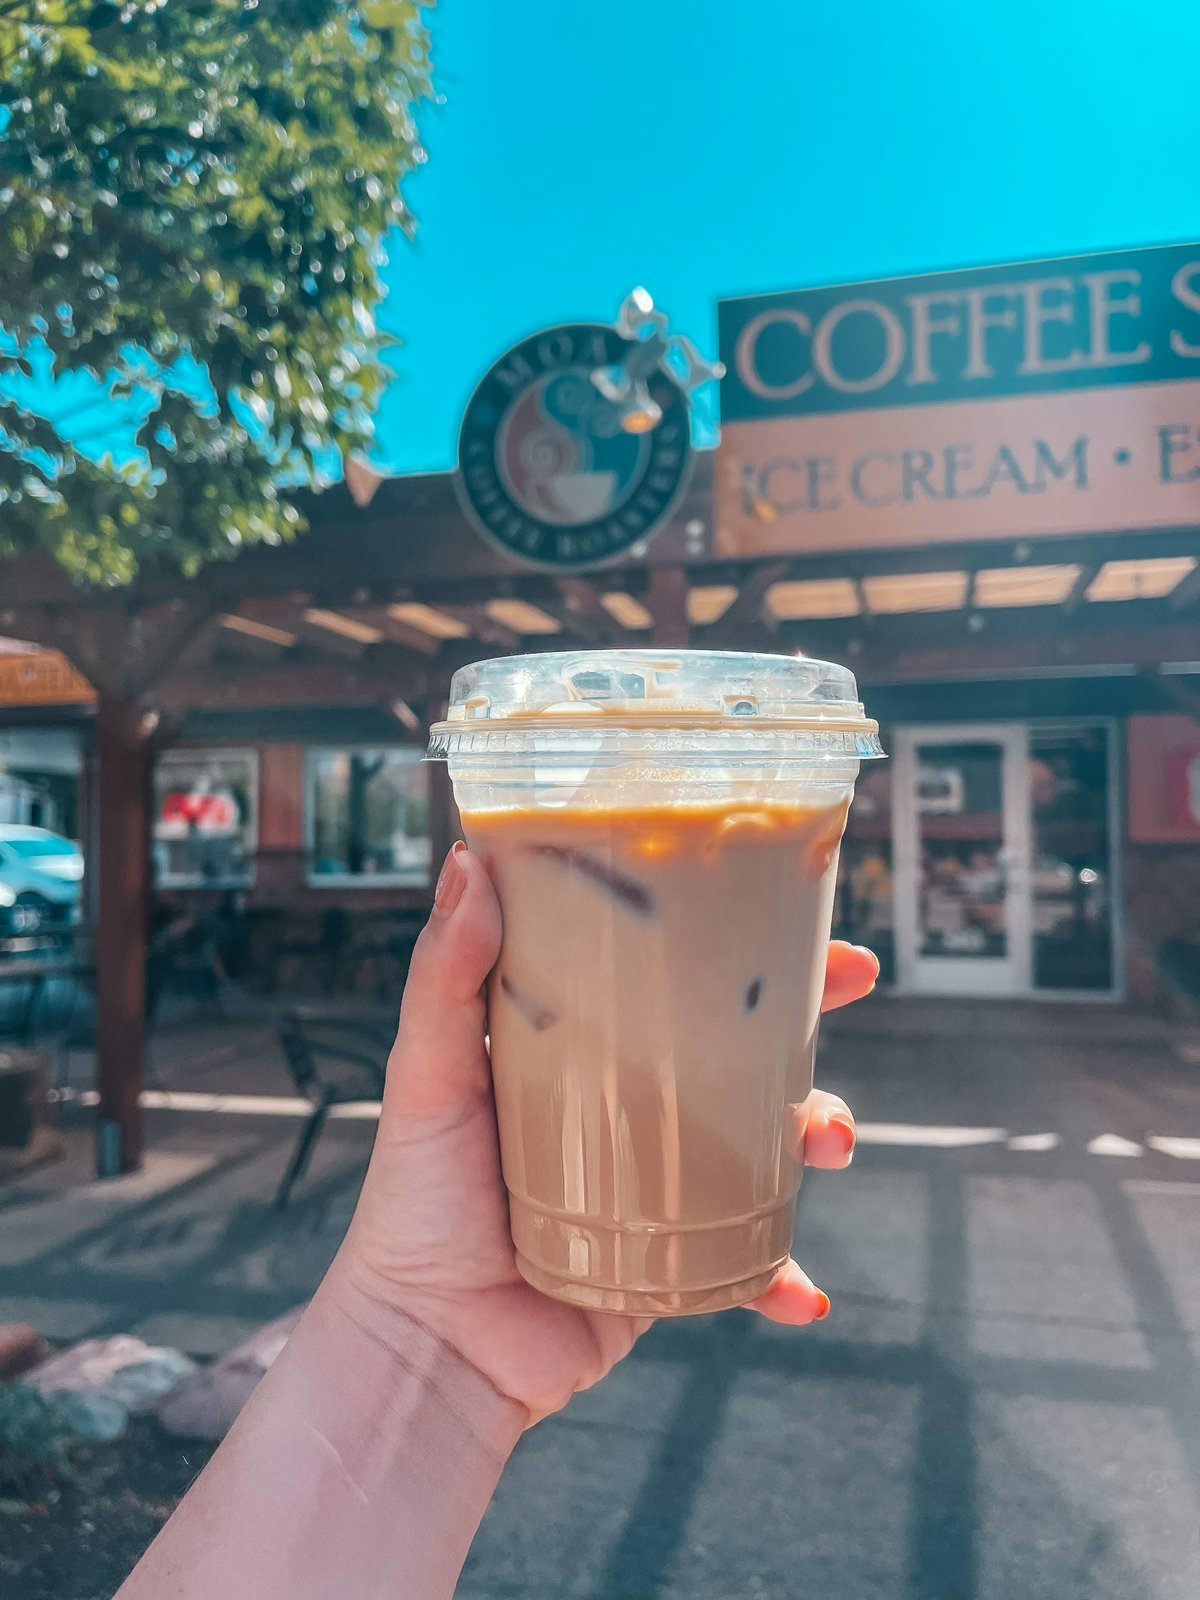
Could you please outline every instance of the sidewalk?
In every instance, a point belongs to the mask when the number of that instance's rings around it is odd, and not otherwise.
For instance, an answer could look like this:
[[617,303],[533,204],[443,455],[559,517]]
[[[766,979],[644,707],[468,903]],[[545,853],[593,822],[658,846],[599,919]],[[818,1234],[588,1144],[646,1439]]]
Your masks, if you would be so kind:
[[[740,1314],[659,1324],[611,1378],[523,1440],[475,1545],[461,1589],[463,1600],[793,1600],[800,1592],[834,1600],[1194,1600],[1200,1589],[1200,1278],[1200,1074],[1193,1031],[1116,1009],[873,1000],[826,1021],[819,1058],[819,1081],[844,1093],[866,1126],[863,1147],[848,1174],[810,1174],[801,1193],[796,1254],[834,1302],[829,1322],[797,1334]],[[296,1116],[230,1110],[149,1110],[146,1172],[103,1184],[92,1181],[84,1112],[68,1108],[70,1160],[0,1191],[0,1319],[26,1319],[60,1339],[127,1330],[199,1354],[217,1354],[308,1295],[339,1243],[370,1148],[371,1121],[331,1122],[290,1210],[280,1216],[269,1202],[298,1126]],[[255,1015],[220,1028],[186,1030],[156,1051],[165,1092],[292,1095],[272,1052],[270,1017]]]
[[[156,1032],[144,1171],[115,1181],[94,1179],[90,1108],[75,1103],[62,1108],[68,1158],[0,1188],[0,1318],[29,1320],[56,1339],[130,1330],[201,1355],[222,1352],[262,1321],[280,1314],[312,1291],[348,1223],[375,1129],[369,1107],[330,1121],[318,1144],[312,1167],[282,1215],[270,1203],[305,1112],[274,1041],[281,1006],[257,1003],[229,1021],[177,1024]],[[1200,1069],[1192,1055],[1198,1036],[1188,1028],[1120,1009],[873,999],[824,1021],[817,1081],[847,1097],[864,1127],[858,1167],[871,1167],[888,1151],[973,1149],[976,1162],[1079,1165],[1124,1154],[1148,1169],[1200,1182]],[[1179,1146],[1171,1155],[1146,1140]]]

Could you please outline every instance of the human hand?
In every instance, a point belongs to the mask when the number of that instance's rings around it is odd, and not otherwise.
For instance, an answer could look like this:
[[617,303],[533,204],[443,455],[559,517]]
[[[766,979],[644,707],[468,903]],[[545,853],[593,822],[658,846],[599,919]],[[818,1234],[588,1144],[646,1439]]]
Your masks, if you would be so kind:
[[[548,1298],[524,1282],[516,1267],[500,1165],[491,1077],[485,1042],[484,983],[499,953],[501,924],[498,904],[483,864],[458,845],[441,873],[432,916],[416,947],[405,989],[397,1040],[391,1052],[376,1144],[351,1228],[323,1289],[378,1338],[388,1339],[388,1316],[398,1312],[425,1325],[483,1374],[497,1390],[527,1408],[531,1422],[564,1406],[573,1394],[594,1385],[630,1348],[651,1321],[579,1309]],[[809,1102],[803,1154],[807,1165],[835,1169],[849,1165],[855,1141],[853,1116],[838,1097],[814,1090]],[[752,1308],[780,1323],[803,1324],[827,1315],[830,1301],[791,1260]],[[823,1009],[841,1006],[870,992],[879,970],[870,952],[839,942],[830,946]]]

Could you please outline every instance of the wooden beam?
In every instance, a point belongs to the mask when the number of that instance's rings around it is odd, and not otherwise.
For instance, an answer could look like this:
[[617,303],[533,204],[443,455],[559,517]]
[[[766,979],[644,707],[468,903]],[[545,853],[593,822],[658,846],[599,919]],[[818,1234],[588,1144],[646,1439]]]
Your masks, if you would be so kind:
[[1173,613],[1184,609],[1200,598],[1200,561],[1176,586],[1167,597],[1167,606]]
[[301,612],[296,615],[294,623],[289,625],[295,632],[299,641],[319,652],[337,658],[355,661],[361,659],[369,647],[367,641],[324,626],[308,618]]
[[213,652],[216,657],[234,656],[267,662],[280,660],[295,644],[294,635],[290,640],[284,631],[235,614],[219,619],[214,630]]
[[1102,563],[1093,560],[1082,563],[1077,576],[1070,590],[1057,609],[1061,616],[1070,616],[1077,612],[1086,602],[1087,592],[1100,570]]
[[[163,709],[198,710],[244,709],[255,706],[323,706],[376,704],[398,698],[423,703],[428,697],[431,682],[441,682],[460,661],[451,653],[437,666],[407,650],[390,644],[374,647],[357,663],[298,648],[276,663],[263,663],[253,670],[244,662],[215,661],[207,671],[182,673],[165,683],[160,700]],[[471,660],[479,654],[476,641],[461,659]]]
[[1139,676],[1145,681],[1151,684],[1172,707],[1200,725],[1200,690],[1173,674],[1167,674],[1156,668],[1143,669]]
[[217,593],[210,593],[195,601],[178,599],[165,608],[138,617],[134,624],[140,634],[139,645],[128,668],[127,687],[132,696],[138,697],[159,686],[165,677],[187,665],[206,642],[205,635],[211,632],[216,616],[225,609],[225,598]]
[[356,619],[378,629],[387,641],[429,657],[437,656],[441,644],[440,640],[392,617],[385,606],[368,606],[354,609],[351,615]]
[[521,636],[489,615],[482,605],[439,604],[438,608],[457,618],[471,628],[473,636],[477,639],[493,645],[508,653],[518,653],[522,648]]
[[[461,821],[455,801],[447,763],[443,760],[427,763],[429,787],[429,828],[432,865],[431,887],[435,885],[444,860],[455,841],[463,837]],[[430,705],[429,725],[444,720],[449,710],[444,684],[435,701]]]
[[738,595],[711,631],[710,638],[725,641],[747,626],[766,626],[773,631],[775,618],[767,619],[764,614],[764,602],[769,589],[788,575],[791,563],[787,561],[772,561],[757,566],[748,573],[740,586]]
[[924,681],[991,674],[1035,676],[1037,672],[1102,667],[1128,672],[1139,665],[1194,661],[1198,658],[1196,626],[1187,618],[1173,618],[1162,600],[1089,604],[1072,619],[1058,619],[1056,606],[998,608],[975,614],[986,619],[983,629],[971,630],[965,612],[884,614],[871,619],[869,628],[860,617],[783,620],[774,637],[764,629],[748,626],[728,641],[729,647],[745,650],[802,649],[809,654],[846,662],[864,679]]
[[0,583],[0,630],[8,631],[11,626],[10,618],[14,610],[77,602],[81,592],[64,571],[50,557],[39,552],[32,552],[24,556],[4,558],[0,565],[4,573]]
[[103,693],[100,698],[96,721],[98,824],[96,977],[97,1131],[97,1171],[103,1177],[136,1170],[141,1164],[143,1137],[141,1094],[145,1040],[145,984],[149,883],[149,787],[148,738],[141,707],[134,701]]
[[[0,625],[6,633],[60,654],[95,687],[99,687],[96,674],[100,667],[100,660],[92,638],[94,615],[93,609],[85,608],[63,612],[56,606],[46,608],[28,607],[11,608],[0,613],[0,617],[9,619]],[[0,562],[0,583],[4,580],[3,566]]]
[[553,606],[552,613],[570,630],[597,644],[610,642],[618,630],[618,625],[601,601],[598,590],[585,579],[573,576],[566,576],[556,580],[559,601],[539,598],[535,603],[548,609]]

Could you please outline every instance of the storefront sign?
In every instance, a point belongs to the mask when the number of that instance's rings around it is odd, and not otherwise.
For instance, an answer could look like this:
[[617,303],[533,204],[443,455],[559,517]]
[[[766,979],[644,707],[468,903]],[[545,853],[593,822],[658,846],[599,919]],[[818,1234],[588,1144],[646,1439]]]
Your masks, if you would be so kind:
[[217,836],[233,833],[240,827],[241,819],[237,802],[230,791],[218,789],[214,791],[172,790],[163,799],[155,832],[159,839],[183,838],[193,834]]
[[717,550],[726,555],[916,546],[955,541],[1181,526],[1200,520],[1200,243],[1013,264],[723,301],[719,307],[720,346],[727,373],[721,385],[722,439],[718,459]]
[[1128,725],[1128,799],[1130,839],[1137,843],[1162,844],[1200,844],[1200,727],[1189,717],[1173,715],[1131,716]]
[[1172,820],[1177,827],[1200,833],[1200,749],[1183,747],[1172,752],[1168,760],[1168,777]]
[[649,341],[625,336],[624,329],[592,322],[552,327],[515,345],[488,371],[469,401],[460,431],[458,488],[465,511],[478,530],[524,564],[552,569],[585,569],[609,562],[652,534],[665,521],[684,487],[691,454],[688,391],[667,366],[657,360],[638,374],[637,392],[649,402],[642,411],[605,393],[605,374],[615,374],[614,390],[628,371],[645,366],[639,359]]
[[53,651],[26,654],[0,655],[0,707],[90,703],[95,697],[92,687],[60,653]]

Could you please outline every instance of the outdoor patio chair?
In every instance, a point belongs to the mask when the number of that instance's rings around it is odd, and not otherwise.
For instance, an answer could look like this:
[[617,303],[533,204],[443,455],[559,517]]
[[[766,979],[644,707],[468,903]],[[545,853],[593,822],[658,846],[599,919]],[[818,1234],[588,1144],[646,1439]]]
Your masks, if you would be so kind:
[[278,1032],[279,1044],[290,1073],[300,1094],[314,1107],[302,1127],[293,1153],[275,1196],[275,1206],[281,1210],[287,1206],[293,1186],[308,1168],[315,1144],[333,1106],[381,1101],[390,1031],[368,1020],[292,1011],[285,1014]]
[[192,997],[198,1014],[207,1013],[220,1022],[227,1020],[221,996],[221,975],[217,928],[213,918],[201,918],[180,936],[151,951],[147,960],[147,1020],[152,1024],[156,1020],[161,999],[167,991]]
[[351,946],[352,922],[348,912],[342,906],[331,906],[322,912],[314,934],[305,934],[280,939],[276,948],[273,988],[278,986],[285,964],[290,961],[298,963],[306,981],[310,980],[313,967],[322,990],[327,995],[346,985],[347,960]]
[[363,980],[369,969],[375,995],[381,1002],[397,999],[405,984],[416,939],[427,917],[424,910],[386,912],[366,923],[355,938],[349,953],[347,984],[354,993],[364,986]]
[[3,972],[4,981],[0,985],[0,1043],[10,1043],[24,1047],[32,1047],[35,1041],[38,1014],[45,984],[44,974],[37,972],[27,976],[17,968]]

